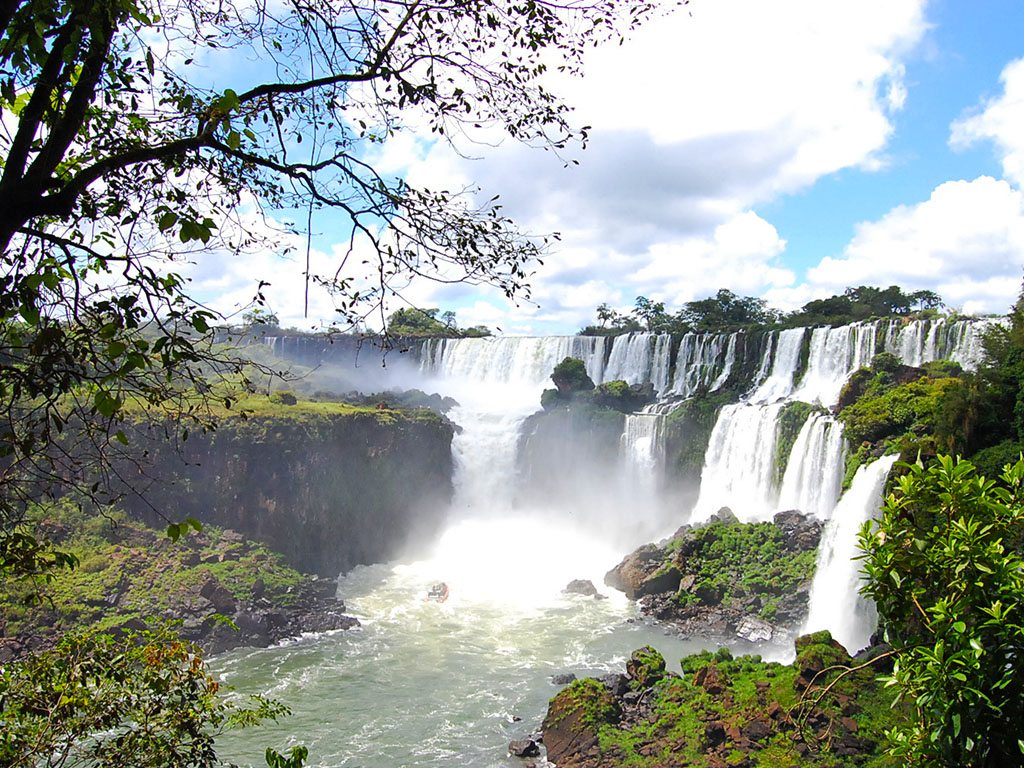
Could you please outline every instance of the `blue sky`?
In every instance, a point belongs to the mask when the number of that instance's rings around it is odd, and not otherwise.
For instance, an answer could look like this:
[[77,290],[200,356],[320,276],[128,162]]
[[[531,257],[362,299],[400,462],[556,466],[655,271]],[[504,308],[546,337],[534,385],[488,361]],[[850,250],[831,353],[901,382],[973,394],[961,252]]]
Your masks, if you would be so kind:
[[[415,305],[455,310],[461,325],[485,324],[508,333],[571,333],[592,320],[599,302],[627,310],[639,294],[663,301],[672,309],[724,287],[788,310],[858,283],[936,289],[951,307],[969,312],[1005,312],[1020,291],[1024,260],[1024,2],[996,1],[863,0],[857,4],[825,0],[692,0],[686,10],[643,28],[627,45],[599,49],[587,60],[585,78],[550,83],[576,109],[579,123],[593,126],[589,149],[570,153],[581,165],[566,170],[559,158],[514,144],[462,147],[475,161],[407,131],[386,144],[378,159],[384,169],[431,188],[479,185],[485,195],[501,194],[505,212],[531,232],[561,231],[563,240],[533,276],[533,301],[511,304],[498,294],[466,286],[410,285],[402,295]],[[251,294],[252,274],[271,274],[270,304],[286,324],[308,328],[331,320],[330,298],[312,295],[310,317],[301,316],[301,264],[267,257],[256,264],[205,266],[197,286],[223,311]],[[326,271],[338,256],[331,223],[321,220],[313,261]]]

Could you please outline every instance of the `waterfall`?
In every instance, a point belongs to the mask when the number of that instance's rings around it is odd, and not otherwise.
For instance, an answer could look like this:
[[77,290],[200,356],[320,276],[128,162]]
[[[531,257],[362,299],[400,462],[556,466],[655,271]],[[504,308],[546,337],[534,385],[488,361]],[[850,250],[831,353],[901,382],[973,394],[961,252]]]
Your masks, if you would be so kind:
[[660,395],[666,394],[670,385],[671,349],[671,336],[667,334],[659,334],[656,339],[650,379],[656,392]]
[[691,519],[697,522],[706,520],[723,506],[729,507],[740,521],[749,522],[767,519],[776,510],[775,467],[775,453],[778,419],[783,405],[753,405],[740,403],[723,407],[711,435],[702,472],[700,494]]
[[913,320],[901,325],[898,321],[890,322],[885,339],[885,349],[899,357],[904,364],[917,367],[936,360],[948,360],[958,363],[966,370],[975,370],[983,357],[983,339],[986,332],[995,325],[1006,323],[1005,318],[963,319],[950,322],[945,318]]
[[799,433],[790,453],[780,492],[778,505],[780,510],[795,509],[822,519],[830,515],[839,497],[844,473],[846,451],[842,425],[830,416],[822,413],[811,413]]
[[[681,340],[676,362],[676,373],[672,389],[672,393],[686,397],[690,397],[703,387],[712,392],[728,378],[728,372],[724,377],[720,374],[727,365],[731,370],[735,353],[735,335],[715,334],[699,334],[690,332]],[[731,346],[733,354],[729,354],[730,339],[733,339]]]
[[603,380],[604,337],[565,336],[561,337],[516,337],[437,339],[429,341],[421,357],[421,372],[442,378],[490,384],[516,384],[533,387],[550,385],[550,375],[555,366],[567,356],[584,360],[588,374],[595,382]]
[[837,504],[825,529],[819,549],[816,571],[811,590],[808,617],[804,627],[805,633],[826,629],[852,653],[866,646],[875,628],[877,617],[873,604],[859,594],[861,581],[857,547],[859,530],[866,521],[876,516],[881,504],[886,478],[897,457],[887,456],[859,468],[850,487]]
[[601,379],[595,379],[595,383],[606,381],[623,380],[630,384],[644,384],[650,380],[651,346],[655,334],[647,333],[633,333],[621,335],[615,338],[605,372]]
[[[760,403],[772,402],[786,397],[792,392],[794,375],[798,364],[806,328],[794,328],[779,332],[770,374],[765,378],[759,376],[759,384],[749,398],[751,402]],[[762,368],[765,368],[770,355],[766,353],[762,359]]]
[[836,405],[843,386],[851,373],[861,367],[869,366],[875,354],[876,323],[862,324],[853,324],[836,328],[826,327],[815,328],[812,332],[807,370],[798,387],[791,395],[791,399],[828,406]]
[[625,469],[627,481],[632,489],[639,491],[643,496],[652,499],[659,487],[665,452],[663,428],[664,416],[658,413],[656,407],[649,407],[642,412],[627,415],[623,433],[620,443],[620,451]]
[[716,391],[728,380],[735,362],[735,357],[736,345],[739,334],[735,333],[728,335],[723,367],[720,373],[712,383],[710,387],[710,391]]

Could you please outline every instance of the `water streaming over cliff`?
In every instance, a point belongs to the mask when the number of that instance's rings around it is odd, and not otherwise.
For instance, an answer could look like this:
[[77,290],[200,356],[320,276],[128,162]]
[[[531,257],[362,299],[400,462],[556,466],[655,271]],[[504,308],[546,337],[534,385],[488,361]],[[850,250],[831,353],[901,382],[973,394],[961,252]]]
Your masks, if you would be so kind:
[[[857,527],[875,511],[891,457],[863,468],[837,505],[844,447],[838,424],[822,410],[811,410],[792,443],[784,475],[778,477],[780,418],[788,403],[798,399],[831,407],[846,376],[884,348],[913,364],[944,356],[970,366],[977,363],[981,323],[917,321],[910,323],[868,323],[836,329],[794,329],[762,334],[688,334],[675,343],[666,335],[634,334],[613,339],[576,337],[445,340],[425,344],[419,355],[418,387],[454,397],[460,405],[449,414],[462,429],[453,442],[457,490],[447,530],[439,531],[432,555],[415,562],[361,567],[341,578],[339,592],[363,623],[362,630],[309,637],[274,649],[233,652],[214,662],[223,677],[244,690],[263,690],[286,701],[297,713],[273,731],[226,740],[224,757],[257,765],[249,744],[307,743],[316,764],[324,766],[518,766],[506,752],[507,741],[527,735],[538,723],[555,688],[548,676],[567,670],[583,676],[618,669],[632,649],[651,642],[671,660],[696,648],[633,619],[636,606],[601,584],[601,575],[636,543],[638,521],[667,533],[686,520],[686,509],[658,510],[653,503],[664,476],[666,414],[680,398],[723,389],[746,394],[741,401],[721,409],[707,453],[696,517],[709,515],[726,503],[743,519],[766,519],[777,509],[793,507],[829,519],[807,629],[829,628],[853,650],[863,644],[872,620],[861,604],[854,612],[857,564],[850,559]],[[581,358],[595,383],[621,379],[637,384],[650,383],[662,396],[662,404],[625,418],[616,458],[628,503],[613,499],[605,510],[581,489],[576,501],[517,503],[519,430],[538,405],[552,368],[566,356]],[[610,598],[602,601],[560,591],[573,578],[589,578]],[[422,601],[429,584],[447,580],[453,596],[443,605]]]
[[886,456],[858,469],[850,488],[837,505],[824,531],[811,592],[808,616],[804,626],[808,632],[827,628],[838,641],[852,651],[865,647],[875,627],[876,615],[873,604],[859,595],[860,577],[860,564],[857,558],[857,533],[866,521],[876,516],[882,501],[882,494],[888,474],[897,457]]

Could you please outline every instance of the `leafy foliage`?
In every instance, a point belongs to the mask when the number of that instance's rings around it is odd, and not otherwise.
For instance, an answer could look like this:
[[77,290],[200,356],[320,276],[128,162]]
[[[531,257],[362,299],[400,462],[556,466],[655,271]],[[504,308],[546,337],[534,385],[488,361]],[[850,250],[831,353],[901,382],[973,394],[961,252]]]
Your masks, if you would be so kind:
[[972,463],[941,455],[933,465],[907,464],[894,492],[887,497],[880,522],[867,524],[861,534],[868,582],[863,592],[876,602],[889,641],[898,652],[897,664],[887,684],[916,710],[914,722],[891,731],[891,752],[906,766],[971,766],[981,768],[1022,764],[1024,749],[1018,726],[1024,717],[1024,682],[1019,669],[1024,649],[1024,623],[1020,597],[1024,590],[1024,561],[1020,558],[1024,537],[1024,458],[1007,467],[999,482],[977,475]]
[[593,390],[596,385],[587,373],[584,361],[578,358],[567,357],[555,366],[550,377],[560,393],[568,393]]
[[202,768],[218,765],[214,743],[218,733],[288,714],[280,703],[254,696],[245,707],[219,697],[219,684],[209,676],[196,648],[180,640],[167,628],[155,632],[127,633],[121,636],[99,633],[69,634],[55,648],[0,667],[0,764],[26,768],[74,766],[158,768]]
[[390,333],[397,335],[423,337],[480,337],[492,335],[490,330],[483,326],[477,326],[461,329],[457,326],[454,312],[446,311],[438,316],[439,308],[422,309],[410,308],[397,310],[388,317],[387,326]]

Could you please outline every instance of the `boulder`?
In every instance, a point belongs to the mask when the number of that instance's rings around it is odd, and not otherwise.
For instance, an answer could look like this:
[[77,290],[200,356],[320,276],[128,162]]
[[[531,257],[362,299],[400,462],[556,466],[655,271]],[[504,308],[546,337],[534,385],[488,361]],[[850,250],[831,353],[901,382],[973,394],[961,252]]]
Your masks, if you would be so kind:
[[524,740],[514,740],[509,743],[509,751],[513,756],[521,758],[540,756],[540,749],[536,742],[532,739],[526,739]]
[[216,579],[211,576],[202,586],[199,592],[200,596],[209,601],[217,612],[230,614],[234,612],[236,607],[236,601],[231,591]]
[[739,622],[735,631],[736,635],[751,642],[764,642],[771,641],[775,633],[775,629],[772,624],[755,616],[748,615],[743,617]]
[[563,590],[564,593],[577,594],[590,597],[601,597],[591,580],[575,579],[570,582]]
[[625,558],[605,576],[605,584],[623,592],[631,599],[638,599],[646,595],[664,592],[674,592],[678,587],[682,576],[678,568],[667,562],[665,551],[652,544],[648,544],[639,548]]
[[596,680],[579,680],[563,690],[552,699],[542,725],[548,761],[559,765],[568,764],[597,746],[597,732],[600,725],[617,723],[621,712],[619,703],[609,690]]

